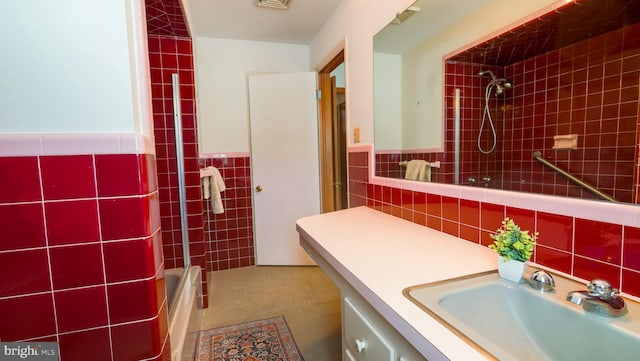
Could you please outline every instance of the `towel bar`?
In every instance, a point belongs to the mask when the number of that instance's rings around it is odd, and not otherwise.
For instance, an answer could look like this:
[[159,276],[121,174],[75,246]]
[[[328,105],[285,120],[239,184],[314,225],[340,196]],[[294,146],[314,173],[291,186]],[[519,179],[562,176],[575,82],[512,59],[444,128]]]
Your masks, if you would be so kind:
[[[432,168],[440,168],[440,161],[437,161],[433,162],[427,162],[428,165]],[[407,166],[408,162],[409,161],[401,161],[400,163],[399,161],[399,166]]]
[[213,170],[209,169],[200,169],[200,178],[203,178],[213,176],[214,174]]

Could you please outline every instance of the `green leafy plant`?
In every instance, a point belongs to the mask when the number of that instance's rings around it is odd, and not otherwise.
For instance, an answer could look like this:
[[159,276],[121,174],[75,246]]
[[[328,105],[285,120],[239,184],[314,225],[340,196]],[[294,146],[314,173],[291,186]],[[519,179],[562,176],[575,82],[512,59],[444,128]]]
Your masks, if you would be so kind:
[[515,260],[525,262],[529,260],[533,252],[534,247],[538,234],[536,231],[532,236],[528,231],[522,231],[518,225],[511,219],[507,217],[502,222],[502,227],[499,228],[495,234],[491,234],[490,236],[495,242],[487,247],[495,251],[506,260]]

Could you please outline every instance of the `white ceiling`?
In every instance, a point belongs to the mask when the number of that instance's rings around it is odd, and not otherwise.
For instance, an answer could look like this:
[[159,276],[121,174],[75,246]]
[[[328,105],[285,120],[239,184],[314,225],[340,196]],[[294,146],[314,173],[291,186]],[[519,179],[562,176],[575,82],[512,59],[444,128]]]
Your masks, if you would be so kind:
[[288,10],[266,8],[256,6],[256,0],[184,0],[184,4],[188,19],[192,37],[205,37],[246,40],[309,44],[325,22],[341,2],[343,0],[290,0]]

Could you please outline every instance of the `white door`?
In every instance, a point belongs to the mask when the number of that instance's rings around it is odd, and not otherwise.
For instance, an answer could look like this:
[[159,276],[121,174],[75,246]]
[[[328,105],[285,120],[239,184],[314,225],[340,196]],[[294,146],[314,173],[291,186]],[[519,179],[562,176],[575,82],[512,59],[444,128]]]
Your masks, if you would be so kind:
[[316,73],[290,73],[288,74],[249,75],[250,124],[251,138],[251,160],[256,248],[256,265],[308,265],[315,264],[299,245],[299,237],[294,223],[299,218],[320,213],[320,192],[317,123]]

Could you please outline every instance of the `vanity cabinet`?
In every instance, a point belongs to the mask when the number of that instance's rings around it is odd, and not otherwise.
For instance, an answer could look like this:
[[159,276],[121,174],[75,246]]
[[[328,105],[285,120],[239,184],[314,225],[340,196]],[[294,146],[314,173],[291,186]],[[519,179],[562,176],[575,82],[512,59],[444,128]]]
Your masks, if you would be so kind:
[[350,350],[358,361],[395,361],[395,356],[393,348],[368,320],[356,307],[348,297],[344,297],[342,304],[342,315],[343,325],[342,329],[343,339],[343,347],[346,352]]
[[[496,256],[492,250],[367,207],[363,206],[301,218],[296,223],[302,248],[313,258],[326,274],[341,291],[343,337],[341,357],[343,361],[383,360],[388,361],[446,361],[450,360],[487,361],[486,355],[468,343],[414,303],[402,293],[408,287],[443,281],[452,278],[495,270]],[[355,339],[366,342],[360,345],[360,353]],[[456,254],[456,259],[452,261],[451,254]]]
[[342,361],[426,361],[426,359],[415,350],[384,318],[351,287],[343,284],[339,286],[342,297],[342,343],[345,356]]
[[321,257],[301,237],[300,242],[304,249],[317,263],[324,272],[340,290],[342,300],[341,304],[342,318],[342,339],[343,361],[427,361],[424,357],[401,335],[341,276]]

